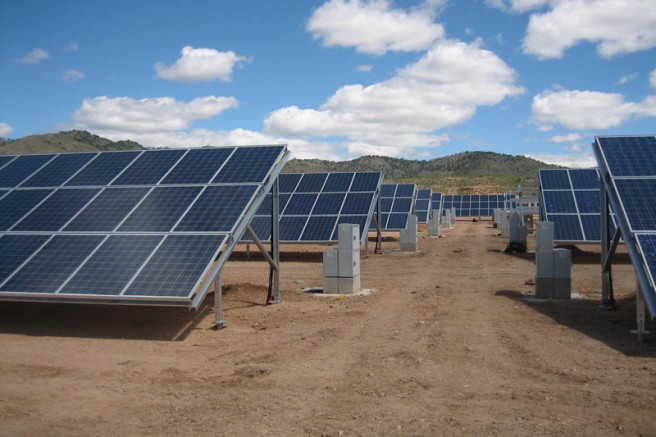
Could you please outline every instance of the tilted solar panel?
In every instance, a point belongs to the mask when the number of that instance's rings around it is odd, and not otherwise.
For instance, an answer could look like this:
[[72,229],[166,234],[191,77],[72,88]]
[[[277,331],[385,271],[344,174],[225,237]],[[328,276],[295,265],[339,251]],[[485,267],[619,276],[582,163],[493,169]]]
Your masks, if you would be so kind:
[[418,223],[427,223],[430,216],[431,207],[431,203],[432,189],[428,188],[429,189],[418,189],[414,207],[414,212],[417,217]]
[[[407,218],[412,212],[414,205],[417,192],[417,188],[415,184],[409,184],[383,184],[381,188],[381,221],[380,226],[382,230],[404,230],[407,226]],[[373,218],[372,220],[370,227],[374,227]]]
[[256,146],[218,149],[185,149],[12,156],[0,158],[0,181],[8,187],[0,190],[0,300],[30,300],[197,306],[202,300],[214,275],[219,272],[220,266],[213,266],[215,260],[225,261],[229,253],[243,233],[258,205],[267,193],[288,157],[286,146]]
[[538,173],[538,187],[540,202],[540,210],[541,220],[554,222],[554,240],[559,243],[599,243],[601,234],[600,227],[600,202],[599,191],[600,185],[598,169],[541,169]]
[[503,201],[503,195],[497,194],[444,194],[442,202],[442,210],[455,208],[456,213],[456,217],[478,217],[491,216],[493,209],[504,208]]
[[656,314],[656,252],[654,243],[656,239],[656,135],[645,136],[597,137],[593,147],[610,204],[614,209],[618,227],[626,244],[638,277],[639,283],[652,317]]
[[[373,212],[382,181],[382,172],[338,172],[336,173],[284,173],[279,176],[279,211],[280,243],[328,243],[337,241],[337,229],[339,224],[346,223],[360,224],[361,241],[367,238],[368,224]],[[251,223],[251,227],[260,241],[270,241],[271,235],[272,194],[268,194],[260,206]],[[245,243],[250,240],[245,236]]]

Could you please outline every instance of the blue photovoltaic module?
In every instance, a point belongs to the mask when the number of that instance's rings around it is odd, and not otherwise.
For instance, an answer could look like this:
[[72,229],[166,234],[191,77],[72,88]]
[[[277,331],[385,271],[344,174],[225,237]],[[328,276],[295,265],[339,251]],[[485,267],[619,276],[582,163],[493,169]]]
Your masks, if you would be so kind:
[[209,272],[219,272],[213,265],[219,255],[241,237],[258,204],[267,194],[288,156],[286,146],[254,146],[249,147],[185,149],[6,156],[0,158],[0,300],[28,300],[195,306],[199,304],[207,288],[198,296],[199,285],[205,281]]

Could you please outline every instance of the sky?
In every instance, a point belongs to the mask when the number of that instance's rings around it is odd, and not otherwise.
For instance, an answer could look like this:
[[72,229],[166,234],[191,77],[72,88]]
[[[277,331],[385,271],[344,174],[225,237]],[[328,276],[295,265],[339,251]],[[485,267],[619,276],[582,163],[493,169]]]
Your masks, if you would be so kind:
[[653,0],[229,0],[8,0],[0,2],[0,137],[12,139],[79,128],[113,140],[130,139],[148,147],[188,147],[287,143],[293,157],[345,160],[365,155],[383,155],[409,159],[431,159],[465,151],[487,151],[532,157],[550,163],[579,167],[595,166],[590,144],[596,135],[656,134],[656,6]]

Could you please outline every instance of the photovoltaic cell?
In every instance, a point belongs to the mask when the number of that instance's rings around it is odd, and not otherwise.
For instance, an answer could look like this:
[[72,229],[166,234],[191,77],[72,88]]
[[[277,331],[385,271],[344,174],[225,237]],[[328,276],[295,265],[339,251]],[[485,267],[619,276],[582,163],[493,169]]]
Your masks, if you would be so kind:
[[567,172],[560,170],[540,170],[540,182],[544,190],[557,190],[570,189],[571,187]]
[[284,215],[308,215],[310,214],[317,199],[318,195],[315,193],[294,193],[291,197],[284,211]]
[[133,276],[164,237],[156,235],[112,235],[107,238],[96,252],[86,261],[82,267],[62,289],[60,293],[100,295],[119,295]]
[[16,157],[14,156],[9,156],[5,155],[5,156],[0,155],[0,169],[1,171],[3,167],[9,164],[12,160],[16,159]]
[[19,267],[47,241],[50,236],[44,235],[5,235],[0,238],[0,285]]
[[572,184],[572,188],[575,190],[599,190],[600,182],[598,173],[596,169],[578,169],[569,171],[569,176],[571,180]]
[[543,191],[546,213],[576,213],[576,207],[572,191]]
[[0,187],[5,187],[10,188],[18,186],[22,181],[28,178],[34,173],[47,163],[54,158],[54,155],[24,155],[18,157],[0,169]]
[[77,232],[93,231],[94,232],[109,232],[114,230],[128,214],[149,191],[150,189],[146,187],[139,187],[137,188],[106,188],[96,197],[90,202],[88,206],[75,217],[64,229],[64,231]]
[[16,190],[12,191],[0,200],[0,231],[5,231],[11,228],[18,220],[35,207],[54,190]]
[[418,223],[427,223],[429,216],[429,212],[431,208],[431,203],[432,189],[417,189],[417,196],[414,207],[414,212],[417,217]]
[[381,172],[357,172],[354,177],[352,185],[350,189],[351,192],[375,192],[378,188],[380,184],[381,178]]
[[185,186],[183,187],[156,187],[148,195],[121,225],[118,230],[122,232],[167,232],[171,230],[198,195],[203,188],[195,186]]
[[190,149],[185,155],[161,182],[161,184],[204,184],[210,182],[211,180],[223,165],[234,149],[230,148],[203,148],[201,149]]
[[232,232],[237,220],[244,210],[251,202],[258,186],[245,185],[243,186],[215,186],[207,187],[180,223],[175,229],[178,232]]
[[212,183],[262,183],[264,179],[282,151],[282,146],[269,146],[265,147],[248,147],[236,149],[235,153],[230,157],[221,171],[214,179]]
[[[407,225],[407,217],[411,214],[414,204],[417,190],[415,184],[383,184],[381,187],[381,221],[380,225],[382,230],[398,230],[405,229]],[[373,228],[373,217],[371,225]]]
[[295,241],[300,240],[301,235],[309,216],[282,216],[280,219],[280,241]]
[[301,179],[295,191],[297,193],[316,193],[321,192],[324,184],[327,178],[327,173],[317,173],[315,174],[305,173]]
[[318,198],[316,202],[312,211],[312,215],[338,215],[342,207],[343,202],[346,195],[343,192],[339,193],[330,192],[328,193],[321,193]]
[[292,174],[281,174],[279,177],[279,193],[293,193],[297,186],[303,175],[302,173],[294,173]]
[[[348,192],[352,182],[354,175],[353,173],[330,173],[325,184],[323,188],[323,192],[338,192],[343,193]],[[371,191],[375,191],[375,189]]]
[[347,194],[341,211],[342,214],[351,215],[360,214],[364,213],[368,215],[368,211],[374,199],[374,193],[356,192],[352,192]]
[[162,297],[166,296],[189,297],[223,244],[228,238],[224,235],[169,235],[159,247],[124,293],[129,296],[151,296]]
[[309,218],[301,239],[305,241],[324,241],[328,240],[332,237],[334,228],[338,218],[338,216],[313,216]]
[[640,249],[644,264],[646,265],[648,273],[652,286],[656,286],[656,234],[637,234],[636,236]]
[[[615,184],[632,231],[643,231],[656,232],[656,178],[650,179],[616,179]],[[656,173],[655,168],[652,172]]]
[[15,226],[10,230],[17,231],[58,231],[84,207],[99,191],[99,189],[58,189],[49,197]]
[[578,215],[552,214],[549,217],[549,221],[554,223],[554,241],[583,241],[583,236]]
[[185,152],[182,150],[165,150],[161,151],[147,151],[141,154],[111,185],[148,185],[157,184],[162,178],[181,157]]
[[576,199],[576,203],[578,210],[581,214],[585,214],[590,213],[595,214],[598,216],[600,212],[600,196],[598,188],[597,190],[579,190],[573,191]]
[[78,173],[64,185],[68,186],[88,186],[107,185],[121,172],[126,168],[126,166],[139,156],[141,152],[113,152],[97,154],[99,155],[90,162]]
[[44,167],[20,185],[22,187],[56,187],[62,184],[77,172],[88,162],[97,155],[94,153],[74,153],[70,154],[62,154],[58,156],[51,161]]
[[7,280],[0,290],[12,292],[37,293],[55,293],[59,288],[101,242],[106,237],[102,236],[56,235],[11,277]]

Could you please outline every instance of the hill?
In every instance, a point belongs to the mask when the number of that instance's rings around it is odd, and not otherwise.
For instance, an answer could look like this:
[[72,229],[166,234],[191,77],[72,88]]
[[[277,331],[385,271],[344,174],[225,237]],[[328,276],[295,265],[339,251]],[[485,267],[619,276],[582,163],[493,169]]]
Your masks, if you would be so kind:
[[537,187],[537,170],[547,168],[558,168],[558,166],[547,164],[527,157],[487,152],[465,152],[426,161],[403,159],[379,156],[367,156],[348,161],[338,162],[313,159],[291,159],[282,171],[287,172],[355,171],[383,171],[386,182],[414,182],[420,187],[430,188],[445,193],[468,193],[472,194],[491,193],[502,193],[521,184],[526,194],[536,193]]
[[0,154],[24,154],[70,152],[91,151],[126,150],[143,149],[141,145],[133,141],[118,141],[116,142],[97,136],[86,131],[74,130],[63,132],[39,135],[33,135],[15,140],[0,139]]
[[[314,159],[291,159],[282,171],[292,172],[383,171],[386,182],[414,182],[420,187],[424,187],[445,193],[501,193],[522,184],[526,194],[535,193],[537,169],[558,167],[525,157],[489,152],[464,152],[430,160],[410,160],[380,156],[366,156],[351,160],[339,162]],[[0,154],[16,154],[145,149],[135,141],[112,141],[84,131],[72,130],[58,133],[29,136],[15,140],[0,139]]]

